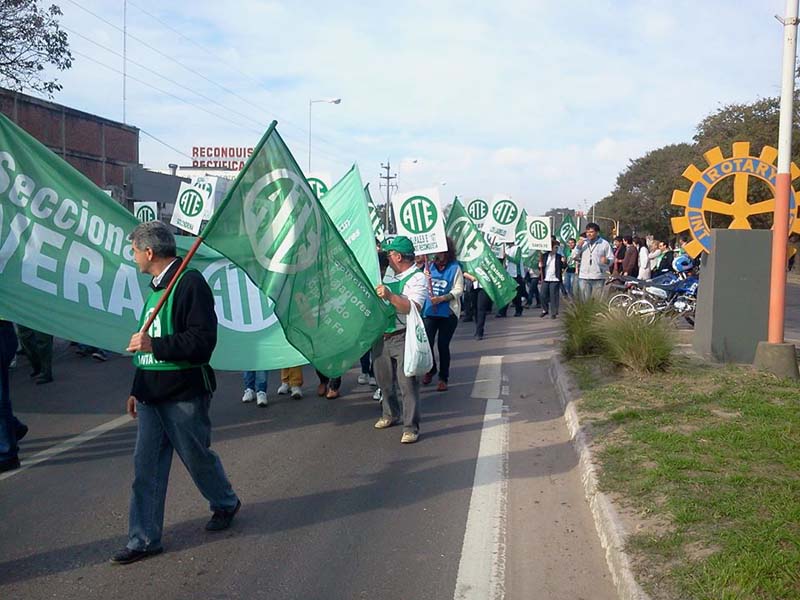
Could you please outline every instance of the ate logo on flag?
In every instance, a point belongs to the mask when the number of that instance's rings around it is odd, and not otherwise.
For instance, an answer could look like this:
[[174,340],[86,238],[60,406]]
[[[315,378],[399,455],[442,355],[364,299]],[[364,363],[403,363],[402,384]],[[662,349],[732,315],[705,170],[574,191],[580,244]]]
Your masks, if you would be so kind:
[[508,200],[502,200],[497,202],[493,208],[493,216],[496,222],[500,225],[510,225],[516,221],[518,214],[518,210],[515,204]]
[[419,234],[426,233],[432,230],[436,224],[438,217],[438,211],[434,202],[428,198],[423,196],[412,196],[403,203],[400,209],[400,216],[403,226],[409,231],[415,234]]
[[317,261],[320,242],[321,217],[312,192],[302,177],[286,169],[276,169],[258,179],[246,195],[243,202],[243,219],[246,231],[256,259],[264,268],[275,273],[294,274],[305,270]]
[[[463,262],[470,262],[479,259],[484,249],[484,243],[480,232],[474,227],[469,227],[471,223],[468,217],[459,217],[452,222],[448,228],[448,233],[456,243],[456,245],[462,247],[458,258]],[[463,245],[460,243],[463,237]]]

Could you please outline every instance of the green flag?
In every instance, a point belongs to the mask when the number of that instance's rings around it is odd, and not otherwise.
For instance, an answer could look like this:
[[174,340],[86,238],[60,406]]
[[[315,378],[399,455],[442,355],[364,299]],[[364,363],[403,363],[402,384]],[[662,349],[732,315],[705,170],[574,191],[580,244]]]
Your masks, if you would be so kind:
[[384,229],[384,225],[378,213],[377,208],[371,195],[369,188],[369,183],[363,188],[368,201],[369,214],[374,234],[374,237],[380,241],[383,241],[385,237]]
[[381,335],[393,313],[387,304],[378,298],[371,283],[309,186],[296,162],[276,130],[273,121],[202,234],[204,241],[245,271],[253,281],[275,304],[275,313],[289,342],[321,372],[331,377],[340,375],[351,367]]
[[368,208],[367,198],[357,165],[353,165],[346,175],[330,189],[320,201],[347,245],[351,248],[361,267],[374,287],[380,283],[380,274],[375,240]]
[[[139,273],[126,235],[138,225],[138,220],[74,168],[0,114],[0,317],[62,338],[114,351],[123,352],[132,334],[138,330],[138,321],[152,276]],[[287,341],[268,300],[231,261],[202,245],[191,264],[207,278],[214,295],[219,324],[217,346],[210,362],[215,368],[232,370],[275,369],[307,362]],[[178,250],[187,250],[194,238],[177,236]]]
[[556,236],[560,243],[563,253],[568,259],[572,253],[567,243],[569,239],[577,239],[578,235],[578,230],[571,216],[568,213],[564,218],[558,231]]
[[456,197],[445,224],[446,232],[455,244],[457,260],[461,263],[463,271],[476,277],[479,282],[496,306],[505,306],[516,296],[517,284],[507,273],[465,210],[460,201]]
[[533,251],[530,246],[529,236],[526,225],[527,223],[527,213],[525,209],[521,209],[521,214],[516,226],[515,239],[516,250],[514,259],[521,271],[523,265],[527,264],[533,253]]

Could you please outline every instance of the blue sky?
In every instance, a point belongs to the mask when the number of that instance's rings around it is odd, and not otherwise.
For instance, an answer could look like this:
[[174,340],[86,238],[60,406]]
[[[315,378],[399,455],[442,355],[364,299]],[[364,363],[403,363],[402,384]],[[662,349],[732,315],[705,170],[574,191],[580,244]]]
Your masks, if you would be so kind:
[[[127,89],[127,121],[187,155],[194,144],[253,146],[272,118],[303,168],[308,160],[308,99],[342,97],[340,105],[313,105],[313,169],[339,178],[355,161],[377,197],[379,165],[390,158],[401,189],[411,190],[444,182],[442,198],[511,194],[532,214],[563,206],[579,208],[611,192],[616,176],[630,160],[664,144],[690,141],[698,121],[721,105],[779,94],[782,30],[773,15],[784,12],[783,0],[608,1],[502,0],[486,3],[439,1],[349,2],[173,1],[134,0],[128,3],[128,33],[153,47],[128,38],[128,57],[151,71],[129,63],[128,75],[192,103],[184,102],[129,79]],[[82,55],[122,71],[122,58],[70,32],[71,47],[78,52],[72,70],[59,75],[64,87],[55,101],[117,120],[122,119],[122,76]],[[63,7],[65,27],[121,54],[122,33],[81,9],[79,5],[122,27],[123,0],[55,0]],[[139,157],[146,167],[164,169],[171,162],[186,164],[187,158],[142,134]],[[144,11],[169,24],[185,38],[158,22]],[[153,48],[196,71],[192,73]]]

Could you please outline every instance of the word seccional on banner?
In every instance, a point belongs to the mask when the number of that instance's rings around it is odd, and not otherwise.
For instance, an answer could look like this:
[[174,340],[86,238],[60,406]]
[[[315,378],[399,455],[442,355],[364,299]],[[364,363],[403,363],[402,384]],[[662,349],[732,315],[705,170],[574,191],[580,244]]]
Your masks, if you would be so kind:
[[413,242],[416,255],[443,252],[447,250],[447,246],[443,213],[440,204],[438,189],[430,188],[396,195],[392,202],[392,206],[398,234],[406,236]]

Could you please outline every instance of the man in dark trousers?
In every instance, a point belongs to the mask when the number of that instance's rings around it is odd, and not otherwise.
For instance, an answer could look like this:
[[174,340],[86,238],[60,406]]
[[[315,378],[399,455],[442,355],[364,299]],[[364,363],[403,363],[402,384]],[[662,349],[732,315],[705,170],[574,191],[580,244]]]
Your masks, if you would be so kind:
[[[217,341],[217,323],[212,292],[202,275],[194,269],[186,269],[148,330],[132,335],[127,351],[133,352],[136,369],[131,394],[127,401],[127,412],[139,421],[134,458],[135,473],[130,506],[128,544],[110,559],[113,564],[128,564],[162,552],[161,539],[167,486],[173,450],[177,452],[203,496],[209,501],[213,516],[206,526],[207,531],[220,531],[228,528],[241,505],[229,482],[219,458],[210,448],[209,404],[215,385],[214,373],[208,364]],[[141,272],[153,275],[152,292],[146,301],[140,322],[141,329],[182,263],[177,257],[174,237],[166,225],[156,220],[138,225],[130,235],[135,260]]]

